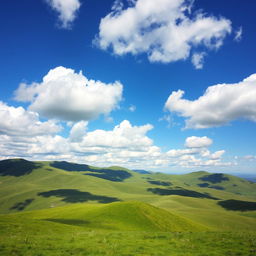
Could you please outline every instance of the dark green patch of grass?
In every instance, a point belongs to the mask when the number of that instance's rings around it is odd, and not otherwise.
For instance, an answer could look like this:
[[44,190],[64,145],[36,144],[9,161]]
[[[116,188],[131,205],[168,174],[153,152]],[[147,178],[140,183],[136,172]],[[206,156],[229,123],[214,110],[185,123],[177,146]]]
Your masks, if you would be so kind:
[[200,179],[199,177],[200,180],[210,182],[216,184],[214,183],[219,183],[223,181],[227,181],[230,179],[223,174],[221,173],[215,173],[217,174],[213,174],[201,177]]
[[196,185],[200,186],[198,187],[209,187],[209,183],[201,183]]
[[9,160],[4,160],[0,161],[0,176],[13,176],[17,177],[29,174],[34,170],[40,167],[40,164],[35,164],[37,163],[32,162],[22,159],[7,159]]
[[228,210],[239,211],[255,211],[256,209],[256,202],[243,201],[230,199],[231,200],[226,200],[218,202],[219,205]]
[[132,176],[129,172],[123,170],[119,170],[103,169],[97,169],[92,171],[94,172],[92,173],[87,173],[84,175],[88,175],[103,179],[105,179],[111,181],[117,182],[121,182],[126,179]]
[[57,197],[61,197],[63,198],[62,201],[70,203],[76,203],[90,201],[97,201],[100,203],[109,203],[113,202],[120,201],[118,198],[112,197],[103,196],[99,195],[95,195],[88,192],[85,192],[74,189],[57,189],[59,190],[54,190],[43,192],[38,193],[39,196],[48,197],[54,196]]
[[54,219],[48,218],[50,219],[45,219],[46,221],[57,222],[55,223],[60,223],[68,225],[80,226],[84,225],[88,225],[90,222],[85,220],[73,219]]
[[119,170],[117,169],[113,170],[110,168],[92,168],[88,165],[82,164],[77,164],[64,161],[57,161],[50,163],[50,166],[67,171],[90,172],[89,173],[85,173],[85,175],[95,176],[96,177],[116,182],[120,182],[132,176],[133,175],[124,170]]
[[148,183],[155,185],[168,186],[172,185],[172,183],[171,182],[167,182],[155,180],[148,180]]
[[81,164],[77,164],[64,161],[55,161],[51,163],[50,162],[50,166],[67,171],[79,171],[77,172],[84,171],[90,171],[91,169],[89,165]]
[[202,193],[195,191],[184,189],[170,189],[154,188],[150,188],[147,190],[155,194],[162,195],[178,195],[188,197],[203,198],[205,198],[217,200],[219,199],[211,196],[212,195]]
[[16,204],[11,207],[10,210],[16,210],[20,211],[24,210],[27,206],[33,202],[35,200],[32,198],[30,199],[26,199],[25,201],[16,203]]

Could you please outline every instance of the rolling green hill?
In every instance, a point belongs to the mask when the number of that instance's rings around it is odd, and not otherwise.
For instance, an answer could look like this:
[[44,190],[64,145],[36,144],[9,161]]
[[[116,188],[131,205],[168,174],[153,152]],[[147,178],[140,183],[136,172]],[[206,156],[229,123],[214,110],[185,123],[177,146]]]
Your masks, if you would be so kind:
[[[64,162],[33,162],[21,159],[0,160],[0,241],[3,240],[4,248],[0,249],[5,253],[2,255],[10,255],[16,244],[20,244],[18,252],[22,251],[23,234],[45,242],[50,237],[43,234],[48,232],[53,237],[61,235],[65,232],[75,234],[80,243],[75,246],[81,246],[81,240],[83,236],[96,246],[98,237],[111,237],[109,243],[118,243],[118,254],[112,255],[139,255],[139,248],[135,246],[138,250],[135,254],[131,254],[131,250],[127,248],[127,254],[121,254],[121,244],[125,248],[137,237],[138,246],[142,246],[141,253],[146,251],[142,244],[146,243],[149,249],[154,244],[159,247],[164,240],[166,247],[167,240],[173,239],[177,247],[177,255],[183,248],[180,237],[173,237],[176,232],[182,232],[185,240],[193,241],[193,246],[198,247],[197,240],[203,237],[208,245],[203,250],[208,251],[211,239],[225,239],[226,249],[234,243],[246,244],[237,247],[236,251],[255,250],[255,245],[250,242],[255,241],[256,221],[256,184],[234,176],[223,174],[215,174],[204,172],[198,172],[182,175],[172,175],[160,173],[139,172],[116,166],[107,168],[100,168],[87,165]],[[65,242],[71,238],[66,234],[55,245],[51,244],[55,249],[52,254],[48,250],[46,254],[42,251],[40,255],[56,255],[56,250]],[[13,255],[37,255],[28,251],[31,242],[26,245],[23,254],[13,253]],[[103,252],[98,254],[92,248],[89,255],[107,255],[106,250],[110,252],[111,248],[106,249],[106,243]],[[217,250],[215,255],[224,255],[221,241],[218,247],[212,249]],[[43,242],[31,246],[35,248],[44,248]],[[72,248],[68,247],[69,254],[62,251],[62,255],[71,255]],[[186,255],[200,255],[195,253],[191,246],[191,254]],[[119,232],[120,239],[116,237],[115,232]],[[233,255],[255,255],[246,253]],[[157,255],[168,255],[163,248],[163,254]],[[9,238],[15,236],[12,243]],[[161,243],[159,236],[164,237]],[[185,232],[191,232],[195,235],[191,235]],[[125,236],[130,240],[125,242]],[[19,230],[17,236],[13,235]],[[140,232],[134,234],[128,232]]]

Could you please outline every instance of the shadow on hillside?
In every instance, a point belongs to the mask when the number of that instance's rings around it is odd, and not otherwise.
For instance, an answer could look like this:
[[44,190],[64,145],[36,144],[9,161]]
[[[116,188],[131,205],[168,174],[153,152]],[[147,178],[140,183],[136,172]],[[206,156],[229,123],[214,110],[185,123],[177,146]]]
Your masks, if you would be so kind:
[[87,225],[91,222],[88,221],[75,219],[54,219],[48,218],[50,219],[44,219],[44,220],[53,222],[58,223],[69,225],[81,226],[82,225]]
[[51,162],[50,166],[53,167],[67,171],[90,172],[88,173],[83,174],[86,175],[93,176],[95,177],[104,179],[116,182],[120,182],[132,176],[130,173],[124,170],[113,170],[105,168],[93,169],[88,165],[71,163],[64,161],[56,161],[52,163]]
[[79,171],[77,172],[84,171],[91,171],[90,166],[83,164],[79,164],[71,163],[64,161],[55,161],[50,164],[50,166],[51,166],[55,168],[61,169],[67,171]]
[[12,159],[8,160],[4,160],[0,161],[0,176],[13,176],[17,177],[29,174],[35,169],[40,168],[40,164],[38,164],[22,159]]
[[97,169],[92,171],[94,172],[92,173],[86,173],[85,175],[93,176],[95,177],[104,179],[116,182],[121,182],[128,178],[132,176],[129,172],[123,170],[119,170],[103,169]]
[[252,211],[256,210],[256,202],[243,201],[230,199],[231,200],[226,200],[218,202],[219,205],[228,210],[239,211]]
[[211,195],[198,192],[190,190],[182,189],[170,189],[154,188],[150,188],[147,190],[155,194],[160,195],[176,195],[188,197],[203,198],[205,198],[217,200],[219,199],[211,196]]
[[229,179],[229,178],[224,176],[223,174],[219,173],[215,174],[213,174],[205,176],[204,176],[200,178],[199,179],[203,181],[207,181],[213,183],[219,183],[223,181],[228,181]]
[[88,192],[84,192],[74,189],[60,189],[56,190],[53,190],[45,192],[38,193],[39,196],[48,197],[54,196],[57,197],[61,197],[63,201],[71,203],[76,203],[90,201],[97,201],[100,203],[109,203],[117,201],[121,201],[118,198],[112,197],[103,196],[99,195],[95,195]]
[[203,183],[199,184],[196,184],[200,187],[206,188],[210,188],[218,190],[225,190],[225,188],[221,186],[213,185],[211,185],[207,183]]
[[10,208],[10,210],[16,210],[21,211],[23,210],[30,204],[35,200],[31,198],[32,199],[26,199],[25,201],[16,203],[15,205]]
[[154,180],[148,180],[147,182],[154,185],[169,186],[173,184],[171,182],[167,182]]

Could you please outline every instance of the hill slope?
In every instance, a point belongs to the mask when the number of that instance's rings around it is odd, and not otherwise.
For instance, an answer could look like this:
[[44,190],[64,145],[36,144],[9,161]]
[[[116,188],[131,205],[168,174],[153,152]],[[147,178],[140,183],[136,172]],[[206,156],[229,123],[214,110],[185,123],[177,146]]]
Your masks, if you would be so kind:
[[256,214],[255,203],[256,184],[247,181],[230,175],[218,174],[212,174],[204,172],[198,172],[182,175],[171,175],[160,173],[152,173],[142,174],[120,167],[100,168],[84,165],[65,162],[32,162],[21,159],[0,161],[0,213],[16,212],[55,208],[76,203],[87,203],[95,205],[116,202],[138,201],[148,203],[166,210],[174,215],[216,230],[222,230],[247,229],[256,230],[255,220]]
[[14,220],[32,221],[32,220],[52,222],[66,225],[79,226],[87,229],[108,230],[139,231],[169,231],[173,232],[180,231],[196,231],[209,230],[204,226],[196,223],[171,213],[167,211],[142,202],[132,201],[127,202],[117,202],[104,205],[97,204],[78,204],[42,210],[30,211],[8,215],[2,215],[2,219],[6,218]]

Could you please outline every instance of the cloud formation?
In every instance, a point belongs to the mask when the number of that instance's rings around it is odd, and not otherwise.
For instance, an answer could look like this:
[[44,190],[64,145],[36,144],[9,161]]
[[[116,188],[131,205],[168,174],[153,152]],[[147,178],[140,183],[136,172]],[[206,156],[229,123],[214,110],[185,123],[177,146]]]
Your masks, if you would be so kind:
[[197,148],[208,147],[212,144],[212,140],[210,138],[206,137],[207,136],[201,137],[192,136],[187,138],[186,137],[185,145],[186,147],[191,148]]
[[54,134],[60,131],[62,128],[53,121],[49,120],[50,121],[41,122],[37,113],[31,111],[27,111],[22,107],[14,107],[10,106],[0,101],[0,135],[2,134],[10,136],[36,136],[41,135]]
[[[98,40],[97,41],[100,48],[104,50],[111,48],[116,55],[123,55],[129,53],[135,55],[143,53],[147,53],[149,61],[166,63],[188,59],[192,48],[204,47],[206,49],[218,49],[223,43],[223,41],[227,34],[231,33],[231,21],[222,17],[218,18],[213,16],[210,16],[198,11],[193,14],[191,12],[194,1],[180,0],[160,0],[156,1],[148,0],[138,0],[136,1],[129,1],[130,6],[124,10],[123,4],[119,1],[115,2],[111,12],[101,20],[99,28]],[[194,56],[194,62],[197,67],[202,67],[203,54]]]
[[75,19],[77,15],[77,13],[81,5],[80,1],[78,0],[45,0],[49,5],[52,9],[58,13],[58,17],[61,27],[66,29],[71,27],[72,23]]
[[204,62],[204,58],[206,54],[203,52],[201,53],[196,53],[192,55],[192,59],[191,59],[193,66],[194,64],[195,69],[202,69],[203,67]]
[[[96,129],[98,130],[88,131],[88,123],[84,121],[73,123],[69,130],[69,134],[65,136],[58,134],[59,127],[49,121],[47,122],[41,122],[34,116],[39,117],[34,113],[25,111],[23,108],[18,108],[8,107],[8,111],[19,112],[14,114],[7,125],[3,122],[0,127],[0,149],[2,158],[17,157],[22,157],[34,160],[63,160],[99,166],[104,166],[119,165],[130,168],[147,168],[152,169],[167,168],[171,166],[180,166],[185,168],[210,166],[225,166],[229,164],[220,160],[225,151],[222,150],[211,153],[208,148],[213,141],[207,137],[190,137],[186,139],[185,146],[188,148],[182,149],[172,149],[166,152],[162,152],[161,150],[147,134],[154,127],[149,124],[138,126],[133,125],[127,120],[122,121],[111,130]],[[4,114],[5,110],[0,112],[0,117],[5,118],[8,113]],[[32,117],[26,122],[27,115]]]
[[43,81],[40,83],[33,83],[30,85],[24,84],[20,84],[19,88],[15,91],[15,100],[23,102],[31,102],[29,109],[32,111],[37,112],[44,117],[66,121],[88,121],[96,118],[101,114],[107,115],[113,110],[118,107],[118,104],[122,98],[122,93],[123,87],[121,83],[116,81],[112,84],[106,84],[100,81],[89,80],[80,72],[76,74],[74,70],[63,67],[58,67],[49,71],[47,75],[43,77]]
[[185,128],[199,129],[215,127],[226,125],[232,121],[240,119],[247,119],[256,122],[256,73],[238,83],[234,84],[220,84],[208,87],[204,94],[194,101],[192,100],[183,99],[184,91],[180,90],[172,92],[165,104],[165,108],[171,112],[176,112],[178,115],[186,118],[186,123]]

